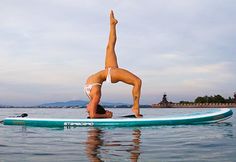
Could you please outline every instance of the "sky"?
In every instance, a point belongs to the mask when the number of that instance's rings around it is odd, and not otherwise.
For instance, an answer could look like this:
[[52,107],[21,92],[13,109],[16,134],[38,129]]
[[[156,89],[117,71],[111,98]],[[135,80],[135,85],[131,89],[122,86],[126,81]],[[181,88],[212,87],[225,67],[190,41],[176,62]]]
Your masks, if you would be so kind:
[[[198,96],[221,94],[225,98],[232,97],[236,89],[236,9],[236,1],[231,0],[128,0],[51,0],[0,0],[0,104],[11,105],[36,105],[49,102],[75,100],[88,100],[83,91],[83,87],[88,76],[104,68],[105,51],[109,30],[109,13],[112,8],[119,23],[117,27],[117,41],[116,50],[119,66],[132,72],[142,79],[142,87],[141,104],[151,104],[160,102],[162,96],[165,92],[169,101],[176,102],[184,100],[192,101]],[[111,85],[104,83],[102,90],[102,101],[132,103],[131,86],[121,83]]]

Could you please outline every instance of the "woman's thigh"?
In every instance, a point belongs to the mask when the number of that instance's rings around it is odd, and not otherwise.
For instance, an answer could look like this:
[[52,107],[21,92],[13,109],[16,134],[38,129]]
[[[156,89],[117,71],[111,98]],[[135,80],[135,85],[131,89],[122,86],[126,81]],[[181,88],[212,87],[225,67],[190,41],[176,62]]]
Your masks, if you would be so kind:
[[134,85],[136,80],[139,79],[136,75],[127,70],[119,68],[115,68],[111,70],[111,75],[112,83],[115,83],[121,81],[128,84],[133,85]]

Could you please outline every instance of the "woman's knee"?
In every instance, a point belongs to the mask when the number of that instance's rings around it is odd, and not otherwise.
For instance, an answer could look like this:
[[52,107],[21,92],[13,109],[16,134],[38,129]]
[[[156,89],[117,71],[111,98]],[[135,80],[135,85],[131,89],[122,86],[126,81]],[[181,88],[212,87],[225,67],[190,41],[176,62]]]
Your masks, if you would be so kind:
[[109,43],[106,48],[106,51],[114,51],[114,44],[110,43]]
[[141,87],[142,84],[142,80],[140,78],[136,78],[135,80],[135,84],[134,82],[135,86],[140,87]]

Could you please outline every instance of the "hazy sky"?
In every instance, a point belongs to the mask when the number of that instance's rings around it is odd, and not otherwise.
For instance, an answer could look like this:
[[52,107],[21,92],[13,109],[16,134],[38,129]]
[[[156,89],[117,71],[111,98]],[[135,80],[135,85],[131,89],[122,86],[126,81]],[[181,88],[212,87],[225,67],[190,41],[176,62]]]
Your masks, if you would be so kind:
[[[143,81],[141,104],[147,104],[156,103],[160,101],[164,92],[166,92],[170,101],[193,100],[198,96],[220,94],[226,97],[232,96],[236,88],[236,0],[122,0],[30,0],[0,0],[0,104],[19,105],[35,105],[47,102],[74,100],[88,100],[83,91],[83,86],[87,77],[91,74],[104,68],[104,58],[109,29],[109,10],[113,9],[119,22],[117,28],[118,36],[116,50],[120,67],[126,68],[140,77]],[[132,103],[131,87],[122,83],[109,85],[104,83],[102,101],[121,102]]]

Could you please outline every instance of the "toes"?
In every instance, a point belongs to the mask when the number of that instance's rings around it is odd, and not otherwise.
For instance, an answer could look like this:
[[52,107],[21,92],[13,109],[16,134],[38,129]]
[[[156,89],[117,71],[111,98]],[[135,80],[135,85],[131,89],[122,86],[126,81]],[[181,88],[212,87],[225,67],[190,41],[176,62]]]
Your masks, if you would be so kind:
[[113,10],[111,10],[110,15],[110,16],[114,18],[114,14]]

